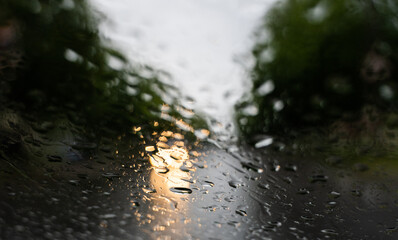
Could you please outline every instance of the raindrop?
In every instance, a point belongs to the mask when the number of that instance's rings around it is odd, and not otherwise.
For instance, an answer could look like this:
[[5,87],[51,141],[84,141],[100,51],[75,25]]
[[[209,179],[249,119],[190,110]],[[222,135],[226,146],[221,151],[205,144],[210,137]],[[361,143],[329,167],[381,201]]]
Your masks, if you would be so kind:
[[330,208],[332,208],[336,207],[337,203],[338,202],[333,201],[329,201],[331,202],[328,202],[326,206]]
[[229,225],[236,227],[236,228],[240,226],[240,223],[237,221],[229,221],[228,224]]
[[381,97],[387,100],[389,100],[393,99],[394,95],[394,92],[390,86],[386,85],[382,85],[381,87],[380,85],[379,92]]
[[165,159],[157,155],[153,155],[149,157],[150,163],[152,166],[157,167],[166,167],[165,160]]
[[281,111],[284,107],[284,103],[280,100],[276,101],[275,101],[273,105],[273,109],[278,112],[279,111]]
[[277,227],[281,227],[282,225],[282,223],[278,221],[268,221],[268,223],[270,226]]
[[170,188],[170,192],[171,191],[178,194],[191,194],[192,192],[193,191],[189,188],[181,187],[172,187],[174,188]]
[[204,181],[202,184],[202,186],[207,187],[214,187],[214,183],[209,181]]
[[269,184],[259,183],[258,186],[259,187],[266,190],[270,189],[270,188]]
[[286,183],[290,184],[294,181],[289,177],[284,177],[283,179]]
[[159,141],[163,142],[167,142],[169,140],[164,136],[160,136],[159,139]]
[[196,137],[202,140],[207,138],[210,134],[210,131],[206,129],[202,129],[198,130],[194,130],[196,131],[194,133]]
[[247,214],[245,210],[239,209],[240,210],[236,210],[235,212],[240,215],[243,216],[247,216]]
[[355,189],[351,191],[352,195],[355,196],[359,197],[363,194],[359,191],[361,190]]
[[228,196],[230,197],[225,197],[224,200],[230,203],[231,202],[235,202],[235,200],[233,196]]
[[272,92],[275,88],[274,84],[272,80],[268,80],[260,86],[257,90],[257,92],[260,96],[264,96]]
[[68,183],[75,186],[79,185],[79,180],[69,180]]
[[310,181],[311,183],[320,182],[326,182],[328,178],[327,176],[323,175],[314,175],[310,177]]
[[308,191],[310,190],[308,190],[305,188],[300,188],[297,193],[297,194],[304,195],[311,193]]
[[256,166],[256,165],[250,162],[241,162],[242,167],[247,169],[252,170],[256,172],[261,173],[264,171],[260,166]]
[[184,164],[184,166],[183,164],[180,168],[180,170],[184,172],[188,172],[192,170],[192,169],[188,167]]
[[306,216],[302,215],[304,216],[300,216],[301,219],[305,221],[314,221],[314,218],[310,216]]
[[339,192],[333,191],[329,193],[329,196],[332,198],[339,198],[341,194]]
[[147,152],[151,152],[155,151],[155,147],[153,146],[146,146],[145,149]]
[[74,51],[70,49],[66,49],[64,55],[65,59],[70,62],[76,62],[81,61],[83,60],[82,56],[77,53]]
[[116,214],[111,214],[113,213],[109,214],[105,214],[100,216],[100,218],[105,219],[112,219],[117,217]]
[[156,193],[156,189],[146,188],[142,188],[142,190],[146,193]]
[[115,178],[119,178],[121,176],[119,174],[113,173],[106,173],[102,174],[102,176],[111,180],[111,179]]
[[338,233],[333,229],[325,229],[321,230],[321,234],[322,233],[326,235],[338,235]]
[[242,110],[242,114],[246,115],[247,116],[255,116],[257,115],[259,111],[257,106],[253,105],[249,105],[247,106],[243,109]]
[[48,161],[53,162],[61,162],[62,160],[63,159],[59,156],[55,155],[49,155],[47,156],[48,160]]
[[178,133],[174,133],[173,135],[172,133],[173,138],[177,139],[178,140],[183,140],[184,138],[184,136],[182,134]]
[[289,171],[296,172],[298,168],[297,167],[296,165],[292,164],[288,164],[285,166],[285,170]]
[[183,154],[182,154],[178,152],[174,151],[170,154],[170,158],[171,157],[176,160],[182,160],[183,158]]
[[236,188],[237,188],[243,185],[243,183],[239,181],[235,180],[232,180],[228,182],[231,187]]
[[255,148],[261,148],[266,147],[272,144],[273,142],[273,138],[269,137],[266,138],[260,141],[255,144]]
[[169,145],[163,142],[158,142],[157,145],[158,148],[168,149],[171,147]]
[[196,162],[198,163],[193,162],[192,164],[196,167],[199,168],[203,169],[207,166],[203,163]]
[[156,170],[155,171],[160,174],[165,174],[170,171],[169,170],[167,167],[158,167],[154,169]]

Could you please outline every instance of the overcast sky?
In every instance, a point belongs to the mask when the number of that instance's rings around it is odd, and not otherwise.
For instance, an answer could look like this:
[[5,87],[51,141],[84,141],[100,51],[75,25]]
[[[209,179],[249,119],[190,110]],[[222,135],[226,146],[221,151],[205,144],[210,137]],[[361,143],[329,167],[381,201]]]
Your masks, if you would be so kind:
[[267,9],[274,0],[132,0],[91,0],[96,7],[108,17],[101,27],[102,32],[127,54],[132,61],[145,63],[168,72],[172,75],[174,85],[178,87],[185,96],[189,96],[196,100],[195,109],[206,114],[212,115],[221,121],[230,121],[233,105],[250,86],[242,63],[248,67],[253,63],[249,53],[253,43],[253,33]]

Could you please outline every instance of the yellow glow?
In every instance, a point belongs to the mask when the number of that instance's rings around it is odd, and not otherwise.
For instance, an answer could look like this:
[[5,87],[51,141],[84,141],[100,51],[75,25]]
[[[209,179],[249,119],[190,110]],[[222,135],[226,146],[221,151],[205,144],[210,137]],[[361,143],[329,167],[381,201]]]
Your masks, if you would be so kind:
[[210,131],[206,129],[201,129],[201,131],[200,129],[201,133],[208,137],[210,135]]
[[156,144],[158,148],[168,149],[171,147],[169,145],[164,142],[159,142]]
[[[191,173],[186,168],[194,170],[194,166],[191,162],[190,155],[185,145],[183,141],[184,137],[183,135],[169,131],[164,131],[158,136],[154,136],[154,140],[158,140],[156,143],[156,148],[153,146],[146,146],[146,155],[149,156],[149,161],[153,168],[149,178],[150,182],[150,186],[156,190],[156,194],[160,198],[152,198],[155,209],[152,211],[157,213],[157,220],[159,223],[159,218],[169,218],[166,223],[159,225],[155,225],[153,229],[155,231],[166,231],[171,225],[184,223],[177,220],[173,220],[170,216],[174,217],[175,207],[172,206],[178,206],[179,211],[187,211],[187,209],[183,207],[187,204],[188,198],[179,194],[189,194],[191,190],[189,188],[192,181]],[[189,191],[184,193],[184,188]],[[181,166],[185,166],[183,170],[181,170]],[[193,153],[192,155],[198,155],[198,153]]]
[[175,124],[181,129],[185,131],[193,132],[194,131],[193,127],[181,119],[180,120],[176,120]]
[[133,128],[134,133],[138,133],[137,132],[141,131],[141,127],[133,127]]
[[171,131],[164,131],[160,134],[165,137],[169,137],[173,136],[173,132]]
[[168,140],[166,137],[162,136],[160,136],[159,139],[159,141],[163,142],[167,142]]
[[146,146],[145,149],[147,152],[151,152],[155,151],[155,147],[153,146]]

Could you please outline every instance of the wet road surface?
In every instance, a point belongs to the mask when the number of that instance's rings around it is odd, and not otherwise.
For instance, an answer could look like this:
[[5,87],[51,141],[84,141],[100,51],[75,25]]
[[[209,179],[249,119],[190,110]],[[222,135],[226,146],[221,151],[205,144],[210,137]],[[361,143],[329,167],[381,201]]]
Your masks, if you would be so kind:
[[[184,140],[183,135],[165,132],[154,137],[155,141],[133,148],[127,139],[119,138],[112,149],[105,148],[90,153],[96,158],[63,164],[64,168],[53,174],[25,180],[17,176],[2,187],[0,205],[1,239],[396,239],[398,219],[397,179],[394,167],[383,161],[368,164],[346,165],[337,158],[331,163],[331,158],[325,159],[321,156],[281,152],[272,147],[256,149],[246,146],[226,145],[220,149],[221,144],[212,140],[194,143]],[[89,161],[106,163],[90,166]],[[97,174],[87,174],[88,169]]]

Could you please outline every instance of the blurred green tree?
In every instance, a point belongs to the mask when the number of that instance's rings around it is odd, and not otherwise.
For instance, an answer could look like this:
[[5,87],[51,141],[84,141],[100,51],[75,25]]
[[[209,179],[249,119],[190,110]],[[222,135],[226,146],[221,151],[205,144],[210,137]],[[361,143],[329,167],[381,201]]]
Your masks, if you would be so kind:
[[358,112],[366,105],[371,105],[383,110],[394,108],[396,101],[396,72],[398,45],[398,2],[386,0],[286,0],[279,2],[266,14],[263,25],[258,32],[258,40],[253,50],[256,62],[252,72],[253,86],[251,91],[244,101],[237,104],[237,120],[243,135],[250,136],[254,134],[281,132],[302,127],[327,125],[336,120],[354,120],[360,117]]
[[92,9],[85,0],[0,0],[0,25],[3,29],[12,27],[19,33],[12,46],[4,46],[0,53],[5,58],[11,54],[8,48],[22,52],[23,58],[23,67],[17,71],[14,81],[0,80],[7,83],[9,91],[5,92],[7,99],[23,102],[29,111],[40,111],[51,105],[60,108],[68,108],[82,114],[89,126],[111,125],[115,128],[130,128],[134,124],[148,123],[160,119],[161,108],[164,101],[162,95],[172,88],[158,80],[163,77],[169,77],[166,73],[155,70],[147,66],[132,66],[123,55],[104,40],[99,33],[98,24],[101,19],[99,14]]

